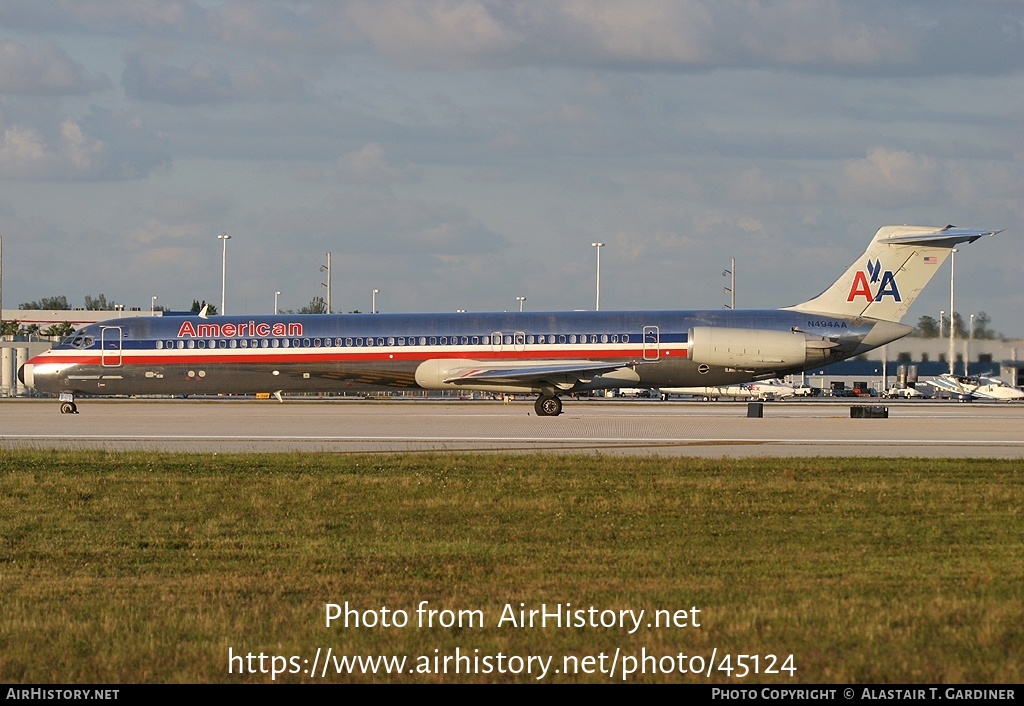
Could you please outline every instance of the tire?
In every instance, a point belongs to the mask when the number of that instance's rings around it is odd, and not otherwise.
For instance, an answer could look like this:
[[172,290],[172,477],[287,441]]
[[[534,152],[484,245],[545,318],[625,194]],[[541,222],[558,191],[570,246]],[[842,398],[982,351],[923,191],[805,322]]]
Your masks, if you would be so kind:
[[562,404],[560,399],[556,396],[546,395],[542,395],[535,401],[535,411],[538,416],[558,416],[562,410]]

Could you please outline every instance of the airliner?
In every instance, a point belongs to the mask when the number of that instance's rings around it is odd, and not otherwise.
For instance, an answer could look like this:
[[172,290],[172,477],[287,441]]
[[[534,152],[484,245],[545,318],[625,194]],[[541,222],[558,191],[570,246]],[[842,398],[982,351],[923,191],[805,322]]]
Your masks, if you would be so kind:
[[947,393],[951,398],[992,400],[1003,401],[1018,401],[1024,399],[1024,392],[991,375],[961,376],[946,373],[924,383],[931,386],[939,393]]
[[61,413],[77,413],[76,395],[170,395],[288,393],[400,388],[418,390],[476,390],[537,395],[534,407],[537,416],[556,416],[562,413],[562,395],[622,387],[715,387],[780,377],[854,357],[909,334],[914,328],[898,322],[956,245],[1002,231],[923,226],[884,226],[877,231],[866,250],[830,288],[806,302],[775,310],[612,311],[234,316],[141,317],[100,322],[83,327],[51,349],[30,359],[18,373],[24,385],[59,395]]
[[706,401],[712,401],[721,398],[771,400],[779,400],[788,398],[796,395],[796,387],[785,383],[777,379],[764,380],[764,381],[744,383],[737,385],[710,387],[671,387],[659,389],[661,399],[666,400],[673,395],[679,395],[699,397]]

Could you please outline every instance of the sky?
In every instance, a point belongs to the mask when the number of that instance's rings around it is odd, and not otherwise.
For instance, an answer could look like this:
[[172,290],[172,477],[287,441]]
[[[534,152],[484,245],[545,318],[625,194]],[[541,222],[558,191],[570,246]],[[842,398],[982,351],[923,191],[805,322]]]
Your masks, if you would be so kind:
[[[1024,337],[1024,1],[592,0],[335,0],[320,2],[148,0],[0,0],[0,237],[3,241],[3,308],[62,294],[75,306],[98,294],[128,306],[188,309],[195,298],[220,305],[223,243],[216,235],[226,233],[226,314],[271,313],[278,290],[281,310],[298,309],[324,293],[326,252],[332,253],[332,309],[369,311],[374,288],[380,312],[515,310],[557,310],[594,309],[599,241],[602,309],[718,309],[729,301],[723,272],[735,257],[737,308],[778,307],[805,301],[826,288],[861,254],[877,227],[902,223],[1007,229],[961,249],[956,258],[956,310],[964,314],[986,311],[996,331]],[[950,308],[948,263],[911,308],[906,323]]]

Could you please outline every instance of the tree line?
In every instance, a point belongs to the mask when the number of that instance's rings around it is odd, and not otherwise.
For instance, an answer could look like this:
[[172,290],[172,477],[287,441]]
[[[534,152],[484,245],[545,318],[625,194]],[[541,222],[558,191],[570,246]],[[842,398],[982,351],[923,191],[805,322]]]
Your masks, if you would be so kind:
[[[18,335],[31,336],[62,337],[67,336],[75,330],[74,326],[66,321],[53,324],[45,328],[36,323],[24,325],[17,320],[0,320],[0,336],[14,336]],[[72,308],[65,294],[57,296],[45,297],[35,301],[23,302],[19,305],[19,310],[48,311],[68,311]],[[96,296],[86,295],[84,299],[84,309],[91,311],[107,311],[116,309],[120,305],[112,299],[108,300],[105,294],[101,293]],[[157,306],[155,310],[164,311],[163,307]]]
[[[991,328],[991,318],[986,312],[982,311],[974,315],[973,326],[970,321],[970,317],[964,317],[958,312],[953,312],[952,323],[954,337],[964,339],[972,337],[981,340],[1004,339],[1003,335]],[[941,330],[942,337],[948,336],[950,329],[950,319],[949,315],[944,315],[941,322],[930,316],[921,316],[915,330],[912,335],[923,338],[939,338]]]
[[[49,297],[44,297],[37,301],[24,302],[19,305],[19,310],[49,310],[56,311],[73,309],[64,295]],[[114,310],[119,304],[112,300],[108,301],[105,294],[101,293],[94,297],[87,294],[84,299],[84,310]]]

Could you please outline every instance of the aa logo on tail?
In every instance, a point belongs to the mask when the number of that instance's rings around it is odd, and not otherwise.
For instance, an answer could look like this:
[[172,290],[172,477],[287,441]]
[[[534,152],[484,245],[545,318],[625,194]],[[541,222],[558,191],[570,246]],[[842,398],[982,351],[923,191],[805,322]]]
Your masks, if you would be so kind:
[[881,272],[881,261],[868,259],[865,269],[856,272],[847,301],[852,302],[859,297],[864,297],[867,302],[877,302],[890,295],[895,302],[900,302],[901,298],[893,272],[889,270]]

